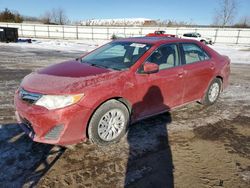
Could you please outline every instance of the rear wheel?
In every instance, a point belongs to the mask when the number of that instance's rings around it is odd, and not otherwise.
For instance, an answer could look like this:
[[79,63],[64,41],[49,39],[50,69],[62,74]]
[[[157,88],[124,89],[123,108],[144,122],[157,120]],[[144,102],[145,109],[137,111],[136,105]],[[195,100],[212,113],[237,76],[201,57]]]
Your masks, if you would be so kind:
[[129,114],[128,110],[126,106],[120,102],[116,100],[110,100],[101,105],[94,113],[90,121],[88,129],[88,133],[90,141],[98,145],[107,145],[118,142],[125,134],[126,133],[129,122]]
[[203,102],[204,105],[211,105],[215,103],[219,97],[221,89],[222,83],[221,79],[217,78],[215,78],[212,82],[208,88],[207,92],[206,93],[205,98]]

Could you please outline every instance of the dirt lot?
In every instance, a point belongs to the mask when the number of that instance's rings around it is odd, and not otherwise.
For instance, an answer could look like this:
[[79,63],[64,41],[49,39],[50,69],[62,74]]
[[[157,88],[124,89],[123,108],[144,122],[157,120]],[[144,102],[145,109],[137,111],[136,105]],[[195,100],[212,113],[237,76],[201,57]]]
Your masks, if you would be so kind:
[[23,77],[32,71],[50,64],[75,57],[81,53],[68,53],[61,51],[50,51],[27,48],[0,46],[0,151],[0,187],[100,187],[116,188],[121,187],[183,187],[195,188],[200,187],[222,187],[243,188],[250,187],[250,75],[250,65],[232,65],[231,85],[222,95],[214,106],[206,107],[194,103],[171,112],[148,119],[131,126],[127,135],[120,143],[106,148],[96,146],[89,143],[77,144],[73,150],[32,142],[15,123],[13,104],[13,94]]

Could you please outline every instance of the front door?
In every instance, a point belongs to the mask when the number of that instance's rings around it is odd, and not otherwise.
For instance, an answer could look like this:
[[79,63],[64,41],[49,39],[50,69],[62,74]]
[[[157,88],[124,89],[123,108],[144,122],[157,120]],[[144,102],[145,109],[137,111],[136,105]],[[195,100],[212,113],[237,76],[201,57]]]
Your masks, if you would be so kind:
[[159,72],[150,74],[146,74],[141,71],[138,73],[136,73],[137,89],[136,91],[138,100],[139,102],[133,105],[134,113],[137,118],[141,118],[155,114],[161,112],[166,111],[175,106],[182,104],[183,94],[183,78],[184,74],[182,66],[180,66],[178,47],[176,44],[170,44],[166,45],[162,45],[152,53],[145,63],[149,62],[159,64]]

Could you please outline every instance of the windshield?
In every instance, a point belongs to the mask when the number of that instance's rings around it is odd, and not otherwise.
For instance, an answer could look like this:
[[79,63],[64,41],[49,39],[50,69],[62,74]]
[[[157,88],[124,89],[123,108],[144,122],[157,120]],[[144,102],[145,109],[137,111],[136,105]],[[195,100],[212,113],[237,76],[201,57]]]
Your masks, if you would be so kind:
[[118,70],[122,70],[130,68],[151,46],[152,45],[142,43],[126,42],[113,42],[107,44],[91,53],[82,58],[80,62],[85,63],[92,64],[90,65],[94,66],[113,69]]

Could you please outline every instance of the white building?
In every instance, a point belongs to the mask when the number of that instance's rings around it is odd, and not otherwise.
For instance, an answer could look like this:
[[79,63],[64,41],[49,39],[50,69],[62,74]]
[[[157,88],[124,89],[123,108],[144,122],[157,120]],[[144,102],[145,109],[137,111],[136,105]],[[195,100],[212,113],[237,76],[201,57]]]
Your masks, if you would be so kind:
[[156,23],[156,21],[151,19],[143,18],[122,18],[120,19],[92,19],[86,20],[81,22],[81,25],[100,26],[137,26],[150,25]]

